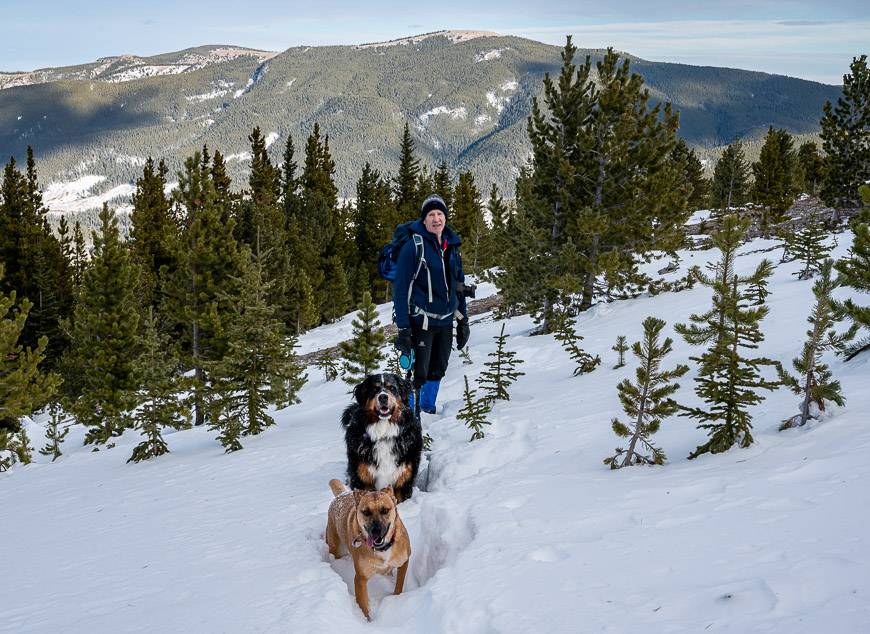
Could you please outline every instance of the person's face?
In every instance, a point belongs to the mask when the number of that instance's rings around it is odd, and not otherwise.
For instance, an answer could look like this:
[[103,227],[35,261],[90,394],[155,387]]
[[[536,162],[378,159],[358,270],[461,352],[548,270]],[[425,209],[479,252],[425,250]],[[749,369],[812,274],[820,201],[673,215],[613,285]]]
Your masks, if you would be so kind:
[[441,234],[445,225],[446,219],[445,214],[439,209],[433,209],[427,213],[423,221],[425,226],[428,231],[437,235]]

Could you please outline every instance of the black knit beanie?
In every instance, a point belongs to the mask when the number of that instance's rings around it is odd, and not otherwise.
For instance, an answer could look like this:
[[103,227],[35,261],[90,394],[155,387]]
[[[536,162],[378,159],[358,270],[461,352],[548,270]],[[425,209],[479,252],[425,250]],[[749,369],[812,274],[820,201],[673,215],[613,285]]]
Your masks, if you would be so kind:
[[446,217],[448,214],[448,208],[443,198],[436,194],[430,194],[423,202],[421,206],[420,220],[424,220],[428,213],[434,209],[438,209],[442,211]]

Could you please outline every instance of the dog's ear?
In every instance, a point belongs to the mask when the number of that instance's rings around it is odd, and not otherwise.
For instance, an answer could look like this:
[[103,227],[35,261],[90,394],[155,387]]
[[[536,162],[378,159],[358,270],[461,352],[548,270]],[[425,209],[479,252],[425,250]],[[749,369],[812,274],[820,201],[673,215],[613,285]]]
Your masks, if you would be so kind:
[[353,492],[354,501],[356,505],[358,505],[361,499],[364,492],[362,490],[358,489],[354,489]]
[[366,395],[366,391],[367,379],[365,379],[355,387],[353,391],[354,397],[360,406],[364,406],[367,399]]

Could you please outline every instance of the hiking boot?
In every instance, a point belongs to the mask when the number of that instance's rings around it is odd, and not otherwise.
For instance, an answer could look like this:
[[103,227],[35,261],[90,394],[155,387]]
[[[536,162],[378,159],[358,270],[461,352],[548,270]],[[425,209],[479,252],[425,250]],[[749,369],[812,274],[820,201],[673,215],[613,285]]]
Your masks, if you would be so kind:
[[420,390],[420,407],[421,411],[431,414],[436,414],[436,402],[437,396],[440,386],[440,380],[430,380],[425,383]]

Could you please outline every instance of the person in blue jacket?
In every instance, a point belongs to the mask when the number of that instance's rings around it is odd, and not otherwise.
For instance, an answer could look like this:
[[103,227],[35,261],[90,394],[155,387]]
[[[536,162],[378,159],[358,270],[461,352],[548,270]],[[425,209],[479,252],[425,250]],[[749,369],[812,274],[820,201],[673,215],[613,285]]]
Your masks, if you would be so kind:
[[421,207],[420,219],[411,224],[412,232],[422,237],[423,257],[418,259],[419,248],[412,238],[401,247],[396,263],[396,278],[394,284],[394,319],[399,331],[395,346],[400,352],[408,356],[414,350],[414,388],[419,397],[419,409],[428,413],[435,413],[437,396],[441,380],[447,369],[452,345],[454,319],[457,323],[456,334],[457,349],[463,349],[470,335],[467,313],[464,278],[459,248],[461,240],[446,223],[449,211],[443,198],[434,194],[426,198]]

